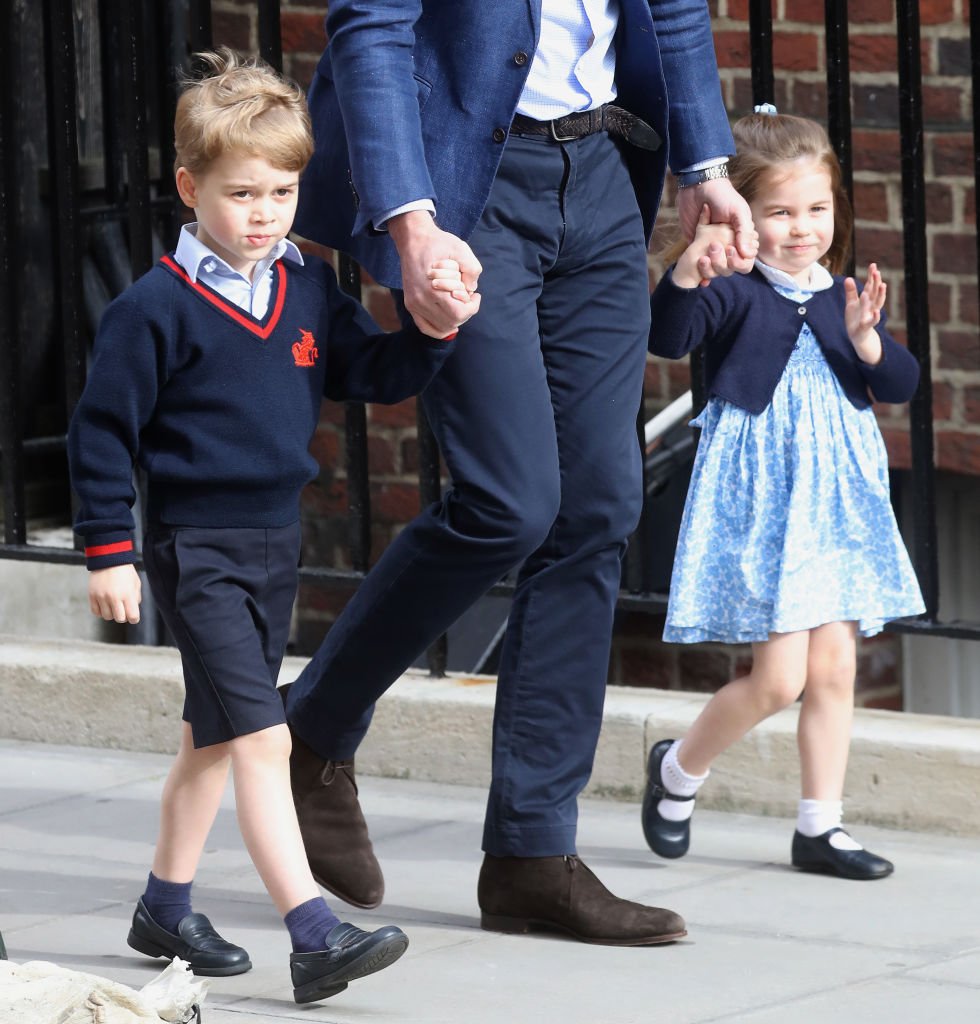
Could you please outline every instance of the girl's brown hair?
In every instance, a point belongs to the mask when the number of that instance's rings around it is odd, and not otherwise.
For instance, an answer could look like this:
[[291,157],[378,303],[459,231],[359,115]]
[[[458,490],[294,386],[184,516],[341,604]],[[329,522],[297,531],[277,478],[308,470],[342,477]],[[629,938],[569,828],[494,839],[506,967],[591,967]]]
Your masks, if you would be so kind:
[[303,171],[313,152],[312,130],[303,92],[294,84],[286,81],[261,60],[240,58],[223,46],[216,51],[195,54],[195,61],[204,68],[203,76],[184,80],[175,116],[175,170],[182,166],[193,173],[203,173],[214,160],[229,152],[261,156],[276,168],[289,171]]

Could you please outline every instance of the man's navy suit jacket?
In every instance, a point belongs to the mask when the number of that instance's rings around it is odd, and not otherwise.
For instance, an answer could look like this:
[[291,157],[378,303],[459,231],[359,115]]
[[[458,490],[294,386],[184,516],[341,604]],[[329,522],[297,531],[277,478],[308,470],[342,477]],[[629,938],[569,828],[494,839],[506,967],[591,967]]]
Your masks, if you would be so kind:
[[[418,198],[434,201],[440,227],[466,240],[484,209],[539,37],[541,0],[330,0],[327,21],[329,42],[308,95],[317,149],[302,181],[296,229],[303,236],[351,253],[378,281],[392,287],[401,286],[397,254],[388,236],[372,229],[376,217]],[[616,41],[616,102],[649,123],[665,142],[656,153],[626,146],[630,170],[647,237],[652,230],[667,164],[678,170],[702,160],[735,152],[721,96],[706,0],[619,0],[620,21]]]

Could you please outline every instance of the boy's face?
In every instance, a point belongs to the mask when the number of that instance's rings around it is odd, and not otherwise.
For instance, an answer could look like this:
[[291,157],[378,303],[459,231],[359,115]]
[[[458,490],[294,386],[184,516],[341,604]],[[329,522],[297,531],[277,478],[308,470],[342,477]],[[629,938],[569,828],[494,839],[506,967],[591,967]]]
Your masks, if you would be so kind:
[[251,280],[256,263],[265,257],[291,229],[297,205],[299,173],[274,167],[264,157],[230,152],[213,161],[203,173],[193,174],[184,167],[178,169],[176,175],[178,192],[186,205],[195,210],[198,223],[197,238],[235,269]]

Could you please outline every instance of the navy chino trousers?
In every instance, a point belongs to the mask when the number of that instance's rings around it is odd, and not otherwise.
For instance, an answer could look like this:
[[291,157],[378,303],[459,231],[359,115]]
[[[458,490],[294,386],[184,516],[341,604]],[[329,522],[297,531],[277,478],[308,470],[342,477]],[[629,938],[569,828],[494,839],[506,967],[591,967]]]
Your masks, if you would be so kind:
[[328,760],[352,757],[367,728],[375,701],[462,612],[517,564],[521,567],[501,657],[493,731],[492,779],[483,840],[484,851],[497,856],[551,856],[575,852],[577,797],[588,781],[601,723],[613,618],[626,539],[635,527],[641,507],[641,457],[636,432],[650,319],[646,249],[641,219],[619,144],[602,133],[560,144],[542,137],[510,136],[484,215],[469,242],[483,266],[481,312],[461,329],[455,353],[423,394],[424,406],[453,480],[448,493],[401,531],[363,582],[290,692],[287,713],[291,725],[311,747]]

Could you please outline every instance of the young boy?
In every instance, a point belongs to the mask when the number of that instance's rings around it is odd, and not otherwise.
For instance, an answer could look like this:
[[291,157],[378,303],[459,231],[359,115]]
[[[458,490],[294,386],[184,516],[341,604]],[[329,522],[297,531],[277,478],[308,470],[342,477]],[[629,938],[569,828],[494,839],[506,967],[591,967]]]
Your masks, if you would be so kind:
[[[179,100],[175,125],[177,189],[198,222],[183,228],[177,247],[108,307],[100,326],[89,378],[68,432],[71,478],[80,503],[75,529],[85,539],[91,611],[109,620],[138,622],[141,583],[134,567],[132,468],[136,460],[145,472],[148,491],[143,562],[157,605],[180,650],[186,689],[180,749],[163,790],[159,838],[145,893],[138,902],[127,942],[148,956],[180,956],[200,975],[234,975],[250,969],[249,953],[218,936],[206,917],[192,912],[190,888],[231,767],[239,823],[247,849],[290,933],[293,995],[300,1004],[335,995],[352,980],[388,967],[404,953],[409,939],[394,925],[370,933],[338,920],[325,903],[309,870],[291,796],[288,761],[291,745],[276,682],[288,635],[300,547],[299,495],[319,467],[308,452],[323,397],[394,403],[422,390],[452,350],[452,341],[427,337],[414,328],[383,335],[361,306],[341,292],[331,269],[287,241],[296,206],[299,176],[313,149],[303,95],[268,68],[225,51],[202,55],[210,74],[189,84]],[[433,287],[458,294],[459,271],[450,263],[432,267]]]

